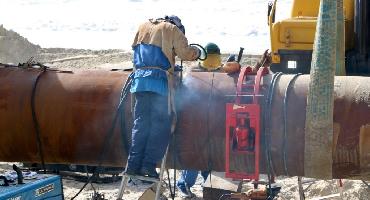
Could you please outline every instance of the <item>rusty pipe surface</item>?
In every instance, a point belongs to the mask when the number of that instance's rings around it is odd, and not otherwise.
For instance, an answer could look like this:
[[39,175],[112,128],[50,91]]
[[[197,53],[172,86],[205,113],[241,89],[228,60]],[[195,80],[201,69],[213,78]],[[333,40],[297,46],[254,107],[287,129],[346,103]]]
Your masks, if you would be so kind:
[[[115,125],[112,121],[117,111],[121,90],[130,73],[119,71],[80,71],[69,72],[47,71],[40,76],[35,92],[35,111],[40,129],[40,139],[45,163],[96,165],[100,162],[106,166],[124,166],[127,158],[127,151],[131,133],[131,97],[127,98],[124,105],[124,111]],[[225,104],[235,100],[235,94],[237,75],[229,75],[222,73],[200,72],[188,72],[184,74],[182,83],[177,87],[177,103],[179,121],[177,125],[175,145],[171,145],[171,151],[176,158],[177,166],[184,169],[210,169],[218,171],[224,171],[225,121]],[[369,179],[370,161],[370,77],[336,77],[335,84],[333,171],[335,178],[354,177]],[[31,97],[34,82],[41,72],[36,69],[0,68],[0,161],[41,162],[34,122],[32,118]],[[265,148],[271,152],[273,169],[277,176],[286,174],[283,161],[285,156],[288,175],[297,175],[304,176],[304,133],[306,98],[309,79],[307,75],[299,76],[294,82],[288,97],[286,137],[283,133],[283,104],[286,88],[293,75],[282,75],[277,83],[272,102],[271,121],[264,122],[263,126],[270,126],[271,143],[267,148],[265,144],[266,136],[262,133],[261,171],[266,172]],[[263,78],[261,104],[263,105],[270,84],[271,74]],[[232,163],[238,168],[244,168],[251,164],[240,157],[234,157]],[[105,143],[109,144],[101,160],[98,159]],[[111,138],[107,138],[109,130],[112,126],[116,127]],[[168,166],[171,166],[173,156],[169,156]],[[244,100],[248,103],[248,97]]]

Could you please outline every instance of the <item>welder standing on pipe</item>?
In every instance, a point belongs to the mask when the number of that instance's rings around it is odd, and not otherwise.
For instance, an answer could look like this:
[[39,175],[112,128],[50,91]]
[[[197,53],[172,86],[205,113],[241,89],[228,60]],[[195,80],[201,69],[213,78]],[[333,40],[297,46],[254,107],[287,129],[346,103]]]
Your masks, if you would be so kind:
[[171,128],[174,124],[173,117],[175,112],[173,98],[174,91],[173,84],[173,75],[175,63],[175,56],[190,61],[198,59],[201,53],[199,49],[189,45],[185,33],[185,29],[178,16],[165,16],[167,17],[156,19],[151,19],[140,26],[134,40],[132,47],[134,51],[134,55],[133,62],[135,70],[130,91],[135,97],[134,111],[133,115],[134,121],[132,131],[132,144],[130,149],[127,168],[125,172],[130,175],[138,175],[158,178],[158,174],[155,169],[157,162],[162,159],[169,141]]

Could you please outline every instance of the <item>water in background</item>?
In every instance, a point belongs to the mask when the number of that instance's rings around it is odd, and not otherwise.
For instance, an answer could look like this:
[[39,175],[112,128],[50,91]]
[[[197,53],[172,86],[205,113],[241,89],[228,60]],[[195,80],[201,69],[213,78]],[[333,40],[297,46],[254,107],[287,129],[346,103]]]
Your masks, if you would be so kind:
[[[270,46],[269,29],[267,25],[267,8],[268,0],[103,0],[0,0],[0,22],[5,28],[14,30],[34,43],[46,47],[78,48],[93,49],[121,49],[130,50],[132,41],[137,29],[138,25],[149,18],[155,18],[173,14],[179,15],[186,29],[186,34],[190,43],[198,43],[204,45],[208,42],[214,42],[219,45],[223,53],[233,53],[238,52],[240,46],[245,47],[245,53],[260,54]],[[278,10],[277,19],[289,16],[291,0],[278,0]]]

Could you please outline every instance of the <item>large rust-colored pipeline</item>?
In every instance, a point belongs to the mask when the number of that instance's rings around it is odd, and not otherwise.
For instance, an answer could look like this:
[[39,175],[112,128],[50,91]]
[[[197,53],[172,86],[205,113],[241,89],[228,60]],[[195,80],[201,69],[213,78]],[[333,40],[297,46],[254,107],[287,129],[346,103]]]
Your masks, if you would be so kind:
[[[106,166],[124,166],[127,156],[128,141],[130,141],[131,111],[130,96],[126,100],[124,106],[124,115],[119,115],[112,138],[107,138],[116,112],[122,88],[130,73],[119,71],[77,71],[69,72],[47,71],[41,74],[39,69],[0,68],[0,161],[41,162],[37,133],[35,127],[35,121],[32,116],[32,92],[35,85],[34,102],[34,110],[39,130],[42,153],[45,163],[65,163],[97,165],[105,142],[108,146],[101,163]],[[183,168],[224,170],[225,122],[225,104],[234,101],[237,75],[229,75],[222,73],[198,72],[189,72],[184,74],[182,83],[177,90],[178,121],[175,148],[171,146],[177,161],[177,167]],[[370,165],[370,77],[336,77],[335,87],[333,173],[334,178],[353,177],[369,179]],[[304,133],[306,98],[309,76],[305,75],[299,76],[293,83],[287,101],[287,131],[284,137],[283,105],[286,88],[293,75],[283,75],[278,80],[272,101],[271,120],[263,124],[264,127],[270,126],[271,145],[267,148],[271,153],[273,170],[277,175],[304,175]],[[261,171],[265,172],[267,164],[265,157],[266,148],[265,143],[266,136],[262,133]],[[231,161],[238,168],[247,168],[250,164],[239,156]],[[262,94],[266,97],[272,74],[263,78]],[[38,84],[34,84],[39,75]],[[171,156],[168,164],[172,165]],[[261,97],[262,105],[265,98]],[[286,168],[283,166],[286,159]]]

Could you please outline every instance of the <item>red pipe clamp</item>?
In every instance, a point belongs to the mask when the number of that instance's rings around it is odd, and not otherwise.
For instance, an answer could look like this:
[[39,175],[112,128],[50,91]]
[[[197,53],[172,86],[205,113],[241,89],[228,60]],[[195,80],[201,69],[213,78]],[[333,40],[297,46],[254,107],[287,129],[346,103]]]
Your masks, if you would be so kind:
[[[269,72],[268,68],[260,68],[258,71],[253,84],[246,84],[252,80],[247,80],[248,76],[252,74],[252,68],[248,66],[241,69],[237,84],[235,103],[226,103],[226,134],[225,177],[242,180],[253,180],[258,181],[259,177],[260,138],[260,127],[261,115],[260,106],[258,100],[260,89],[261,78]],[[233,168],[230,163],[232,157],[243,156],[248,166],[242,171]],[[248,104],[241,104],[242,97],[252,97],[252,103]],[[246,90],[253,90],[250,92],[244,90]],[[254,161],[254,164],[248,161]]]

